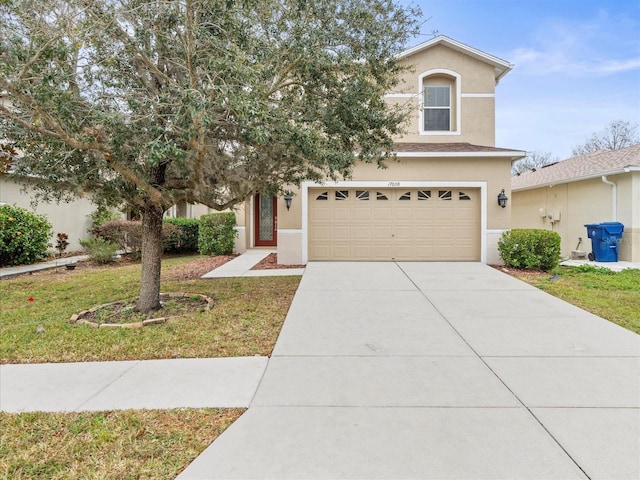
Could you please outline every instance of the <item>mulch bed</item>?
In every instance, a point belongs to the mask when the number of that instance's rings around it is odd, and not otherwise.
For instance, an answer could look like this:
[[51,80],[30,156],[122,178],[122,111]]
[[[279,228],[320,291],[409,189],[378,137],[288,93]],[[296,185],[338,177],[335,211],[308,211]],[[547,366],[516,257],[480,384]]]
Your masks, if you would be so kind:
[[548,277],[552,275],[551,273],[540,270],[530,269],[522,269],[504,266],[505,265],[488,265],[498,270],[517,278],[529,278]]
[[218,255],[220,256],[206,257],[202,257],[184,264],[178,265],[162,272],[161,276],[161,280],[165,281],[170,280],[185,280],[198,279],[207,273],[215,269],[233,259],[239,255]]
[[271,253],[264,259],[252,268],[251,270],[261,270],[278,269],[305,268],[305,265],[285,265],[277,263],[277,253]]

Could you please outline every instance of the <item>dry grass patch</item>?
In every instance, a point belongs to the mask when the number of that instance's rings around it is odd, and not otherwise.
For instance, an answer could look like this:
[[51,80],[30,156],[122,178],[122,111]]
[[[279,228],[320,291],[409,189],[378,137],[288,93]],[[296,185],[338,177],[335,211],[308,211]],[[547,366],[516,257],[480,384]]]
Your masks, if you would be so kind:
[[242,414],[242,409],[180,409],[176,410],[139,410],[80,413],[30,413],[14,414],[0,413],[0,478],[20,480],[93,479],[173,479],[208,445]]

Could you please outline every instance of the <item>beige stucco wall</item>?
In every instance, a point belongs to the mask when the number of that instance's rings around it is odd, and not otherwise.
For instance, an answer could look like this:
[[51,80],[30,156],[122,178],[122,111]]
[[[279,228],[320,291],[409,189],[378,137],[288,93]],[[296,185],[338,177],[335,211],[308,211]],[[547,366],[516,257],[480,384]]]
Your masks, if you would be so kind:
[[[397,141],[408,142],[466,142],[479,145],[495,146],[495,70],[492,66],[444,46],[438,45],[405,58],[404,63],[411,66],[411,70],[402,74],[400,83],[393,92],[389,92],[385,99],[390,104],[398,104],[408,107],[412,114],[405,126],[405,134]],[[431,133],[420,133],[420,107],[421,97],[420,76],[433,69],[449,71],[459,75],[459,88],[452,88],[452,130],[458,132],[441,135]],[[456,115],[458,99],[455,92],[460,89],[460,119]],[[441,72],[433,78],[445,78]]]
[[608,176],[609,180],[617,183],[617,220],[612,217],[612,187],[602,182],[599,178],[528,190],[513,192],[512,213],[512,228],[538,228],[556,231],[560,234],[562,241],[562,257],[570,257],[572,250],[577,248],[580,237],[582,241],[579,250],[591,252],[591,241],[588,237],[584,224],[612,221],[619,221],[626,226],[620,243],[619,260],[630,261],[640,261],[640,221],[638,193],[640,185],[639,172],[620,175]]
[[[503,158],[401,158],[388,163],[388,168],[380,169],[375,165],[361,163],[356,167],[352,176],[346,180],[362,182],[370,181],[399,182],[440,182],[444,185],[448,182],[477,182],[486,184],[486,214],[487,222],[486,227],[487,263],[500,263],[497,247],[497,242],[502,232],[511,227],[510,201],[507,208],[502,208],[497,205],[497,196],[502,188],[510,197],[510,159]],[[302,262],[303,216],[301,190],[293,189],[294,194],[291,209],[287,212],[283,198],[278,199],[278,252],[279,262],[297,264]],[[248,246],[253,244],[249,232],[253,228],[247,228]],[[251,224],[250,215],[246,215],[247,225]],[[333,183],[328,180],[327,185]]]
[[402,64],[411,68],[401,76],[397,91],[403,93],[418,93],[418,77],[424,72],[435,68],[450,70],[460,74],[463,80],[462,87],[462,93],[493,93],[495,88],[495,70],[491,65],[475,59],[448,47],[442,45],[438,45],[418,52],[403,59]]
[[2,176],[0,180],[0,202],[25,208],[45,216],[52,225],[52,235],[51,240],[52,250],[55,245],[56,234],[62,232],[68,234],[69,240],[68,251],[82,251],[79,241],[88,237],[87,231],[91,225],[90,215],[95,209],[95,205],[87,198],[81,198],[69,203],[47,203],[41,202],[32,207],[34,195],[27,192],[21,192],[22,186]]

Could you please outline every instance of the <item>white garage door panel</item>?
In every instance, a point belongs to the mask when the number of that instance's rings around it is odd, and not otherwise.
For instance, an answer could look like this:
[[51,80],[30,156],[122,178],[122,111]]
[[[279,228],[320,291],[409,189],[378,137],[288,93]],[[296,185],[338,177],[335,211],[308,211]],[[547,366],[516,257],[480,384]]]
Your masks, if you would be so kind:
[[457,260],[476,261],[480,259],[480,198],[478,189],[467,189],[440,187],[420,189],[310,189],[309,194],[309,260]]

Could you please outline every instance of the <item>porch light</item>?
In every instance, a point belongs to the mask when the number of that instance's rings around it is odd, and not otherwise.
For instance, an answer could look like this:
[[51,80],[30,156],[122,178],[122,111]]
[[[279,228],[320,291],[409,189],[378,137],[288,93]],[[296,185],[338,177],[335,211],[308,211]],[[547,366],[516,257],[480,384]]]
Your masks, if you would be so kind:
[[287,210],[289,210],[291,206],[292,200],[293,197],[292,197],[291,193],[287,193],[284,195],[285,205]]
[[505,208],[506,207],[508,198],[506,194],[504,189],[503,188],[499,194],[498,194],[497,199],[498,205],[503,208]]

